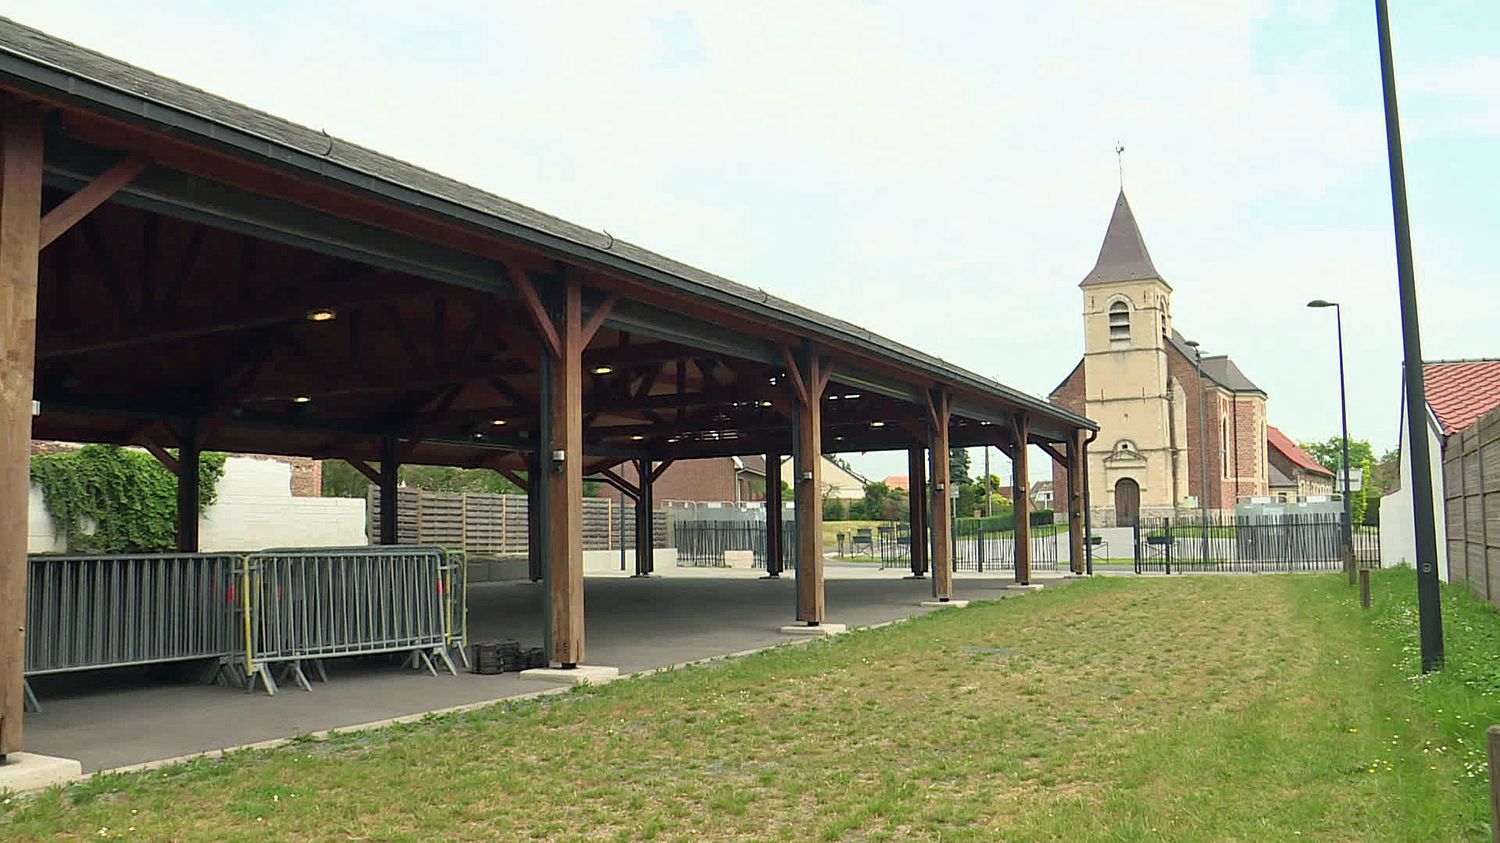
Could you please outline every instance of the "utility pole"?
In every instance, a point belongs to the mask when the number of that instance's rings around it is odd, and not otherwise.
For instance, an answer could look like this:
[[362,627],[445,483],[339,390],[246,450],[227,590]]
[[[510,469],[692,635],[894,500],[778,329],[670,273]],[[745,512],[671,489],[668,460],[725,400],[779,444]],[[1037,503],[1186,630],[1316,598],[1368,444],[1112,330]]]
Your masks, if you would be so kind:
[[1437,562],[1437,544],[1431,477],[1431,457],[1426,426],[1427,414],[1411,242],[1387,0],[1375,0],[1398,268],[1398,280],[1404,353],[1405,411],[1409,431],[1413,506],[1416,546],[1419,623],[1422,667],[1424,673],[1442,668],[1444,656]]

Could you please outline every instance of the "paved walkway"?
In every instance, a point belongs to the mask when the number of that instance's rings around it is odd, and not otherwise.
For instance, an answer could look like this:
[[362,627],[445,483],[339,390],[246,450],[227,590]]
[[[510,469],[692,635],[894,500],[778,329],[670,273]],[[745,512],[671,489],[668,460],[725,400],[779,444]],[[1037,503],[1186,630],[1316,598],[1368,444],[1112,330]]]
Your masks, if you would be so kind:
[[[528,693],[548,686],[510,674],[439,676],[346,659],[328,662],[329,683],[305,692],[288,682],[276,697],[195,683],[192,670],[125,670],[40,678],[33,682],[45,711],[26,717],[26,747],[31,752],[80,759],[85,771],[106,769]],[[586,581],[588,663],[615,666],[625,674],[786,642],[779,629],[795,616],[794,580],[760,580],[760,571],[673,569],[647,581],[617,576],[590,576]],[[930,611],[917,605],[929,596],[930,582],[901,579],[898,571],[879,572],[878,566],[829,563],[826,585],[827,620],[852,626],[870,625]],[[523,646],[541,646],[542,594],[540,586],[525,581],[474,585],[469,598],[471,640],[519,639]],[[958,598],[993,599],[1013,593],[1010,574],[959,575],[955,587]],[[1061,583],[1058,574],[1038,574],[1036,582]]]

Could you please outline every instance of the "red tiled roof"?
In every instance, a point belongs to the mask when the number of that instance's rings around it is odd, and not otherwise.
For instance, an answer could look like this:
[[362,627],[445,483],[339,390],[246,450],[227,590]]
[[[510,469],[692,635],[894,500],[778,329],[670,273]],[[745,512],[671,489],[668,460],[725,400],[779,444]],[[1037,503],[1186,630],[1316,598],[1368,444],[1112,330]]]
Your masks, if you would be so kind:
[[909,477],[904,475],[892,475],[885,478],[883,482],[889,489],[898,489],[909,492]]
[[1330,477],[1334,476],[1334,472],[1325,467],[1278,429],[1268,424],[1266,428],[1268,445],[1299,468],[1317,474]]
[[1437,419],[1444,433],[1451,435],[1465,429],[1486,413],[1500,405],[1500,359],[1437,361],[1423,362],[1423,376],[1427,402]]

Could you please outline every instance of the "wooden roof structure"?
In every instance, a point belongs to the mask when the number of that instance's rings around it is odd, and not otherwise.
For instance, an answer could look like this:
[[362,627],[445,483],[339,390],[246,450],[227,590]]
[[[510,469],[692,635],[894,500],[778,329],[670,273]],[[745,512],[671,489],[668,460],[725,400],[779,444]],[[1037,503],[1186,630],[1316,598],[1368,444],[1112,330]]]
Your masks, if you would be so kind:
[[404,163],[0,18],[0,89],[45,109],[43,210],[77,221],[50,241],[44,222],[38,302],[34,436],[48,438],[171,446],[176,419],[201,417],[203,448],[377,460],[381,436],[399,437],[402,462],[520,469],[537,441],[539,361],[550,338],[531,329],[538,312],[555,308],[563,279],[579,281],[592,334],[584,352],[584,447],[593,469],[645,455],[660,459],[772,452],[791,440],[788,356],[814,346],[832,367],[823,413],[825,451],[904,449],[929,422],[930,389],[951,392],[953,445],[993,443],[1013,430],[1016,413],[1027,414],[1031,441],[1062,444],[1089,420],[853,325]]

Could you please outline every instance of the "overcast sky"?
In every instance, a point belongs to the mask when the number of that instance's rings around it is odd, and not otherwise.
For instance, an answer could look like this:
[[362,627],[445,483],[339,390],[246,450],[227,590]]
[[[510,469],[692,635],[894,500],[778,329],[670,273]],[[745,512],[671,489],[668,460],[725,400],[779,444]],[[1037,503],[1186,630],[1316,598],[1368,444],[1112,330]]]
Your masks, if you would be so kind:
[[[1032,393],[1049,393],[1082,353],[1080,280],[1092,266],[1118,188],[1114,143],[1124,144],[1124,183],[1156,265],[1173,287],[1175,327],[1213,353],[1228,353],[1269,395],[1270,420],[1300,441],[1338,432],[1333,313],[1302,306],[1316,296],[1344,302],[1352,435],[1393,448],[1399,419],[1399,318],[1373,2],[1300,2],[752,2],[384,3],[380,2],[136,3],[19,0],[6,13],[29,25],[415,163],[851,321]],[[1491,0],[1396,2],[1393,17],[1425,357],[1497,356],[1500,227],[1500,5]],[[855,466],[876,477],[905,472],[904,456],[855,457]]]

